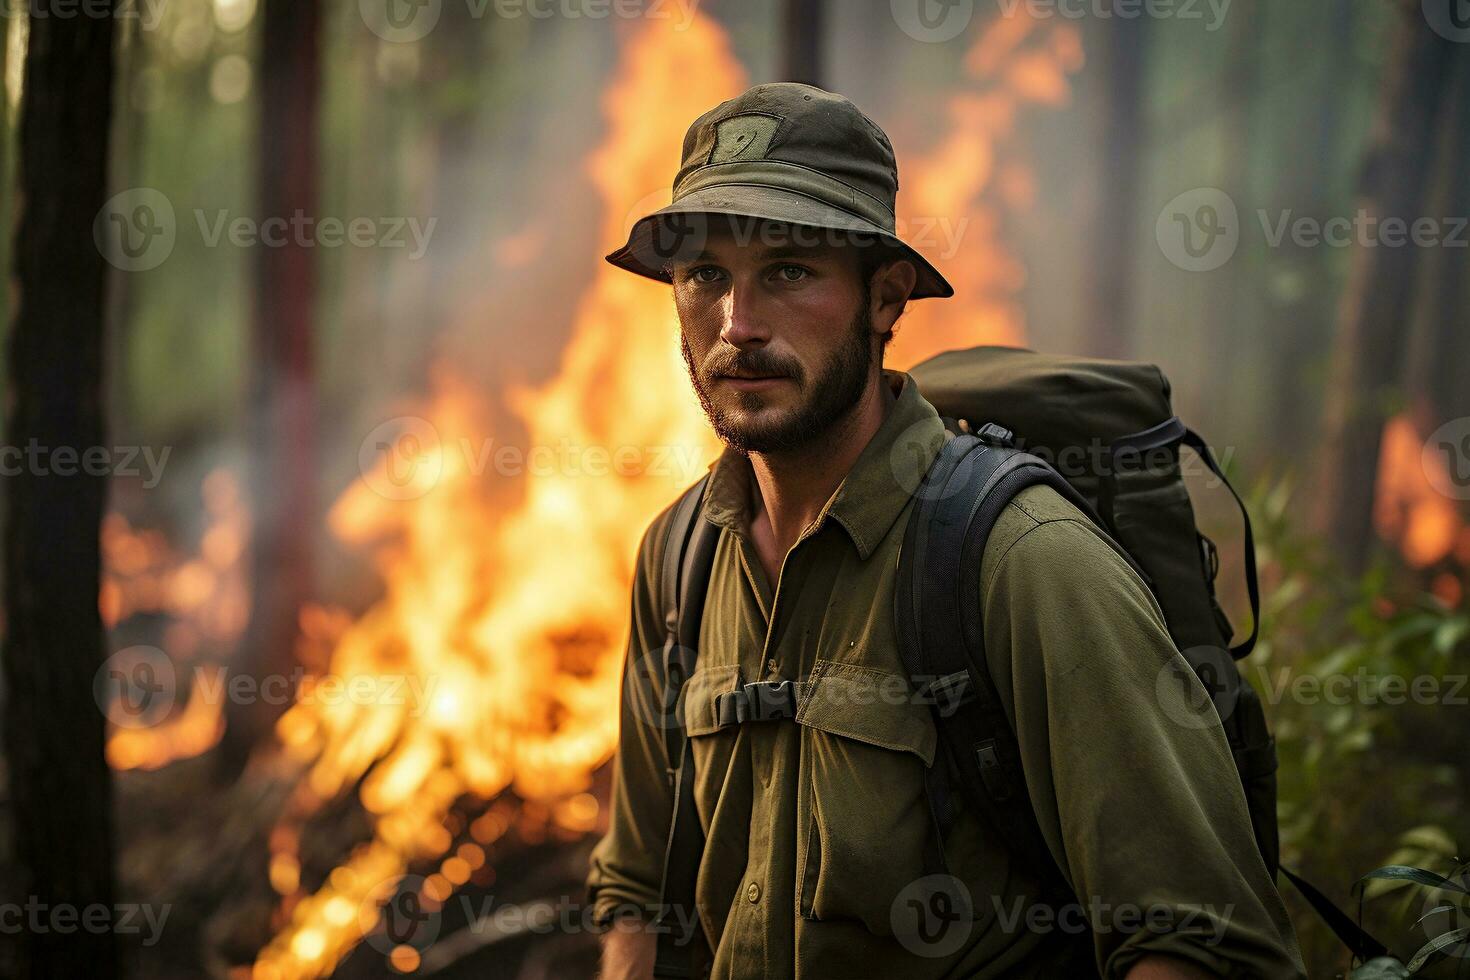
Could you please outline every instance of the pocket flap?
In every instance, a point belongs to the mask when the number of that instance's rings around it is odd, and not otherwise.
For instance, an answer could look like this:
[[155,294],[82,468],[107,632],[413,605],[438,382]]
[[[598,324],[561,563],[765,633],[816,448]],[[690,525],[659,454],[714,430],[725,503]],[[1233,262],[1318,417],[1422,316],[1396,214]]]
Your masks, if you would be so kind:
[[933,763],[937,734],[927,706],[915,702],[909,681],[903,675],[877,669],[819,659],[815,663],[804,690],[795,720],[800,724],[890,750],[913,752],[929,767]]
[[739,664],[699,666],[684,684],[681,694],[686,735],[693,737],[711,734],[719,729],[715,707],[715,699],[720,695],[740,688]]

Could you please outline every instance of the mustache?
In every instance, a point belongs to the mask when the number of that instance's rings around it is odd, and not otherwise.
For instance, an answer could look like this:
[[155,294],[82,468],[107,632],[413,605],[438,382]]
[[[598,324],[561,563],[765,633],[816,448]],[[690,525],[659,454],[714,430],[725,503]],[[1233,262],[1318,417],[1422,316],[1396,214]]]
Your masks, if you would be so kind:
[[761,376],[777,376],[801,379],[801,365],[794,360],[765,349],[751,350],[731,349],[711,355],[706,364],[706,376],[711,378],[734,374]]

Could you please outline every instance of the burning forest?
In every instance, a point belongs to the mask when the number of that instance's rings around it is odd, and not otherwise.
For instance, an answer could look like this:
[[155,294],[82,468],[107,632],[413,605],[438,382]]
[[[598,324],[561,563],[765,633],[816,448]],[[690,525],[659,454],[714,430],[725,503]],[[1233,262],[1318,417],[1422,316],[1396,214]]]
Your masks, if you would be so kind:
[[[601,258],[690,191],[673,183],[702,115],[766,82],[800,82],[853,96],[898,164],[891,235],[935,263],[954,296],[906,305],[880,366],[940,392],[925,363],[948,351],[1023,347],[1091,359],[1046,395],[1044,424],[1079,430],[1131,361],[1152,365],[1148,389],[1212,443],[1171,442],[1173,484],[1130,493],[1129,476],[1095,476],[1078,497],[1134,557],[1183,504],[1221,650],[1233,652],[1275,735],[1271,843],[1339,903],[1377,866],[1419,869],[1369,876],[1367,930],[1390,941],[1348,950],[1283,883],[1291,946],[1311,974],[1360,967],[1367,950],[1443,969],[1470,954],[1436,918],[1463,925],[1467,727],[1451,704],[1470,644],[1470,437],[1463,259],[1446,237],[1395,248],[1313,246],[1292,224],[1364,209],[1379,217],[1452,223],[1469,206],[1470,46],[1431,12],[1270,12],[1252,3],[1215,25],[1054,5],[790,2],[527,6],[268,0],[187,0],[66,20],[39,9],[3,19],[8,398],[5,473],[4,753],[0,753],[0,975],[198,977],[265,980],[399,976],[543,978],[619,973],[587,877],[630,833],[662,860],[669,825],[633,825],[623,762],[641,615],[634,568],[651,522],[727,453],[690,344],[694,287],[639,278]],[[799,925],[856,917],[863,942],[906,943],[897,922],[842,913],[835,862],[798,897]],[[1207,674],[1189,657],[1168,587],[1150,565],[1144,581],[1214,728],[1236,737]],[[769,105],[751,130],[718,130],[712,159],[748,166],[755,143],[796,139]],[[810,866],[844,860],[841,826],[814,775]],[[814,675],[779,723],[824,739]],[[997,384],[976,397],[990,421],[1010,419],[1026,393]],[[725,976],[763,975],[725,940],[708,951]],[[706,927],[762,906],[755,876]],[[1324,54],[1290,71],[1277,52],[1319,34]],[[1271,242],[1269,213],[1296,208],[1287,242]],[[127,450],[153,452],[157,473],[117,464]],[[1345,700],[1303,691],[1352,677]],[[1384,698],[1429,678],[1433,697]],[[918,950],[919,976],[952,954]],[[986,419],[972,412],[953,431],[968,439]],[[849,222],[865,192],[842,184]],[[654,782],[679,792],[677,759]],[[774,496],[764,532],[780,540]],[[775,595],[801,588],[767,573]]]

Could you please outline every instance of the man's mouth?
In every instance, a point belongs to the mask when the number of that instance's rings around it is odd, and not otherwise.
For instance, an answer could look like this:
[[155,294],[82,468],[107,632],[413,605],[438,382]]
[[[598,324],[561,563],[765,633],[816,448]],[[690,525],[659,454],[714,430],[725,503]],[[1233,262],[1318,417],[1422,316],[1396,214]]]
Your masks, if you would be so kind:
[[740,390],[754,390],[771,386],[780,381],[790,380],[789,376],[779,375],[761,375],[741,373],[721,374],[716,380],[729,382],[732,386]]

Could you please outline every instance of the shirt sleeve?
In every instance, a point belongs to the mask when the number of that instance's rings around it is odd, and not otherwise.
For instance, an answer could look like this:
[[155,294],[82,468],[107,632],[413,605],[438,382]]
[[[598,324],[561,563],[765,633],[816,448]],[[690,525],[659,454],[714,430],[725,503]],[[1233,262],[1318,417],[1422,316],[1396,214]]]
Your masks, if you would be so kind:
[[665,686],[662,674],[663,619],[658,592],[659,572],[670,507],[657,517],[643,535],[636,562],[631,597],[630,626],[622,671],[619,698],[619,739],[613,763],[608,829],[591,854],[585,893],[595,921],[606,925],[614,915],[637,915],[645,920],[651,919],[659,900],[665,847],[672,810],[672,791],[668,781],[664,738],[665,726],[674,721],[673,712],[663,709]]
[[1105,536],[1051,490],[1051,500],[1027,510],[1028,491],[1016,500],[1026,516],[986,559],[981,581],[988,664],[1018,737],[1025,778],[1044,837],[1092,925],[1098,966],[1106,978],[1123,977],[1140,958],[1153,953],[1178,956],[1223,977],[1306,977],[1289,917],[1255,844],[1246,802],[1223,729],[1197,679],[1176,650],[1153,594]]

